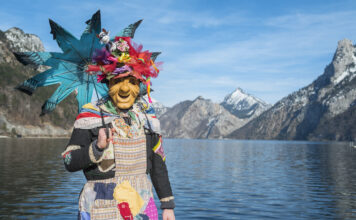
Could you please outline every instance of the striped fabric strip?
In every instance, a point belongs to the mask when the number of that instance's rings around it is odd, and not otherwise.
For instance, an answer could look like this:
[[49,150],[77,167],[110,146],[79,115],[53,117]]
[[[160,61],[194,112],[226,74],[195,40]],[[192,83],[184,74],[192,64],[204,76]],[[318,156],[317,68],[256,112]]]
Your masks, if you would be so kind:
[[163,149],[162,142],[162,138],[160,137],[156,145],[154,146],[153,151],[160,156],[161,156],[162,160],[165,161],[166,159],[166,157]]
[[[83,109],[79,112],[82,113],[88,112],[98,115],[102,114],[99,112],[101,111],[97,111],[89,109]],[[103,115],[106,116],[114,116],[114,115],[103,111]]]
[[[88,118],[90,117],[99,118],[102,116],[93,113],[87,112],[82,112],[84,113],[80,113],[76,118],[76,120],[80,119],[81,118]],[[108,116],[103,116],[106,117]]]
[[146,174],[147,161],[146,154],[147,156],[146,147],[146,139],[144,135],[136,138],[130,139],[114,139],[115,163],[116,163],[115,170],[115,176],[126,175]]
[[[99,117],[88,117],[84,118],[80,118],[75,121],[74,126],[76,128],[86,129],[90,129],[102,126],[102,119]],[[114,117],[104,117],[105,124],[107,124],[111,122],[111,121],[115,119]]]

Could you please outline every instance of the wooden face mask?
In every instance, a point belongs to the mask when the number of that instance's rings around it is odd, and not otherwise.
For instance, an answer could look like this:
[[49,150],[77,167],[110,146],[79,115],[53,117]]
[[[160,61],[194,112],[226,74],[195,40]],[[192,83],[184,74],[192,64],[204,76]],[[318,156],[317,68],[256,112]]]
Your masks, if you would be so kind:
[[120,109],[129,109],[134,103],[138,95],[140,90],[139,85],[139,80],[134,77],[130,76],[114,79],[110,79],[109,84],[109,94],[112,99],[114,105]]

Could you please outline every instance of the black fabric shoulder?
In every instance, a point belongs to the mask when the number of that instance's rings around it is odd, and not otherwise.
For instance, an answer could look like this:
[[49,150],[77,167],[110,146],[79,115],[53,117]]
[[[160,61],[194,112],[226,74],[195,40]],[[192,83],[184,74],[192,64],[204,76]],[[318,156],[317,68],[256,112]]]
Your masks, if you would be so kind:
[[74,128],[68,145],[79,145],[81,146],[88,145],[91,143],[91,139],[92,139],[90,130],[86,129],[82,129]]

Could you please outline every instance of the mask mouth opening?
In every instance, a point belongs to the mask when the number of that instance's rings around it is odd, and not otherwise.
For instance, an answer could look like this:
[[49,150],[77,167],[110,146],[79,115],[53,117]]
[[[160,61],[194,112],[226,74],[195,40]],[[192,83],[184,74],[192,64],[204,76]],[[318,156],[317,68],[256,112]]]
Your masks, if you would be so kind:
[[121,99],[122,98],[125,99],[129,97],[131,95],[119,95]]

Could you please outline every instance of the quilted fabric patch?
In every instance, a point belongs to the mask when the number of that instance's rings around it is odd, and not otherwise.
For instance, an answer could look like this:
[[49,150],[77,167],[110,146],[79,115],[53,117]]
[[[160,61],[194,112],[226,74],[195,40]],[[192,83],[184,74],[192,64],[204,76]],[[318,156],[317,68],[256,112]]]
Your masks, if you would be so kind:
[[150,199],[147,206],[146,207],[146,208],[144,212],[149,218],[151,220],[158,220],[158,214],[156,206],[154,201],[153,198],[150,198]]

